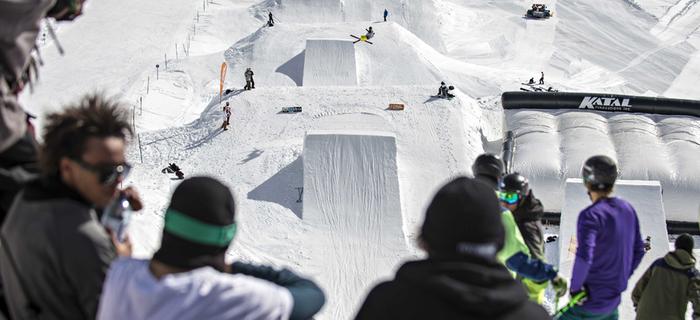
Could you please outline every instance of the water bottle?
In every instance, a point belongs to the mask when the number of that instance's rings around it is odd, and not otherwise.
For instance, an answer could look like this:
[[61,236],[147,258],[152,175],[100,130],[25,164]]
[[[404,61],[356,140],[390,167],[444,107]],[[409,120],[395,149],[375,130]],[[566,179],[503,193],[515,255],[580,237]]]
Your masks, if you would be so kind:
[[126,233],[132,211],[133,211],[125,193],[121,192],[118,197],[117,197],[105,207],[102,217],[101,222],[105,227],[113,232],[119,242],[124,242],[126,238]]

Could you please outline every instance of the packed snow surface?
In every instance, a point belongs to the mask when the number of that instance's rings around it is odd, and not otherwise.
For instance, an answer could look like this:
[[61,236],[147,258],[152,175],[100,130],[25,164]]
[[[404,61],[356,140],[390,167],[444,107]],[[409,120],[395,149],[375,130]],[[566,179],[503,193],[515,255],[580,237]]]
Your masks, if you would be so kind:
[[[498,97],[503,91],[519,89],[521,83],[544,72],[546,84],[560,90],[620,93],[698,99],[697,83],[700,72],[700,7],[695,0],[551,0],[546,3],[556,14],[548,20],[532,20],[522,17],[531,3],[519,0],[484,1],[480,0],[210,0],[199,2],[176,0],[89,2],[84,15],[71,24],[58,24],[58,37],[67,53],[61,57],[49,37],[39,38],[42,55],[41,81],[32,95],[26,89],[21,100],[40,119],[85,93],[100,90],[121,96],[128,103],[130,120],[136,132],[127,158],[136,165],[127,183],[139,189],[147,207],[134,219],[130,230],[136,254],[147,258],[158,248],[164,211],[177,181],[159,171],[170,162],[176,162],[187,176],[210,175],[222,180],[234,190],[241,231],[230,251],[232,258],[291,267],[317,280],[331,297],[318,319],[350,319],[374,282],[388,278],[401,261],[421,256],[415,244],[425,208],[439,186],[455,175],[470,174],[471,161],[484,150],[499,151],[504,129],[516,119],[505,119]],[[518,141],[524,148],[515,157],[533,178],[536,195],[544,197],[545,206],[566,206],[555,193],[563,194],[563,179],[574,176],[587,151],[611,154],[621,161],[624,179],[659,180],[664,190],[664,205],[670,217],[688,220],[698,209],[674,204],[697,198],[698,118],[639,115],[544,113],[535,111],[516,114],[523,134]],[[308,39],[354,40],[350,35],[362,35],[370,25],[375,30],[374,44],[354,44],[355,85],[333,86],[340,67],[348,72],[350,59],[333,66],[315,58],[308,63],[315,71],[306,71]],[[333,148],[314,151],[329,161],[316,179],[316,190],[299,192],[307,183],[305,140],[308,132],[365,132],[334,141]],[[320,195],[319,186],[341,185],[343,189],[327,188],[327,201],[346,204],[360,193],[359,184],[373,191],[381,185],[396,186],[378,192],[388,196],[381,199],[367,191],[363,211],[341,217],[324,203],[325,211],[306,209],[309,193]],[[452,101],[433,97],[441,80],[456,87]],[[243,91],[243,71],[250,66],[255,73],[256,90]],[[221,131],[223,102],[232,104],[231,130]],[[227,64],[224,88],[231,90],[219,97],[220,65]],[[305,86],[305,77],[319,71],[319,85]],[[332,172],[348,176],[347,184],[332,184]],[[268,10],[275,14],[275,27],[265,27]],[[303,107],[301,114],[280,113],[285,107]],[[386,110],[390,103],[404,103],[405,111]],[[387,170],[372,180],[365,170]],[[368,253],[372,238],[385,244]],[[340,150],[351,150],[352,158],[340,158]],[[354,243],[347,237],[360,234],[367,236]],[[325,51],[318,59],[339,59]],[[382,20],[383,9],[389,9],[388,23]],[[391,141],[394,136],[395,156],[391,156]],[[382,217],[374,214],[387,205]]]
[[357,76],[355,52],[355,48],[353,42],[349,40],[319,39],[308,39],[306,42],[306,48],[304,52],[303,81],[304,86],[343,86],[358,85]]
[[[309,131],[305,137],[303,151],[304,175],[304,197],[302,218],[319,231],[318,242],[314,247],[311,258],[317,261],[328,261],[331,265],[319,277],[323,282],[332,284],[328,293],[330,318],[339,318],[352,312],[355,306],[362,302],[363,295],[377,279],[389,277],[396,263],[409,253],[403,234],[397,159],[396,139],[394,133],[350,130],[336,131]],[[350,276],[346,268],[365,276],[357,278]]]

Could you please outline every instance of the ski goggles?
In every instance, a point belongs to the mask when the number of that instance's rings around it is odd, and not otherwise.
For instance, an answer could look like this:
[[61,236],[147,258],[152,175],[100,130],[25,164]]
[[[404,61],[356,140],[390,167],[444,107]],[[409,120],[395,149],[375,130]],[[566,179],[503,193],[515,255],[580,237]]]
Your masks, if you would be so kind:
[[130,172],[132,166],[127,163],[117,164],[95,165],[90,164],[85,162],[80,159],[72,159],[77,163],[83,168],[97,175],[100,183],[104,185],[109,185],[113,183],[120,178],[126,178]]
[[499,200],[508,204],[516,204],[519,200],[520,197],[518,192],[505,192],[501,191],[497,193]]

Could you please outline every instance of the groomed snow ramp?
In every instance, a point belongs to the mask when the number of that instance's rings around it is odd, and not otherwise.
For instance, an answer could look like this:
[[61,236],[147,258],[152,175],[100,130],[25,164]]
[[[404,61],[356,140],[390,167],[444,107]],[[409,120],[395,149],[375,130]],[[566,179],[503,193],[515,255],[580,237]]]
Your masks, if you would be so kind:
[[[646,253],[642,261],[628,282],[627,289],[622,296],[622,301],[619,307],[620,319],[633,319],[635,314],[630,295],[636,283],[649,266],[653,262],[668,252],[668,236],[662,199],[661,184],[657,181],[617,180],[613,195],[629,201],[636,210],[643,240],[650,236],[651,250]],[[571,279],[571,275],[576,251],[576,229],[579,212],[592,204],[581,179],[567,179],[566,183],[563,209],[562,209],[559,240],[559,265],[560,275],[566,279]],[[567,302],[559,302],[561,306]]]
[[367,131],[311,131],[306,134],[303,153],[304,178],[303,219],[322,232],[318,242],[311,249],[312,260],[321,260],[327,265],[326,272],[318,276],[329,300],[325,309],[328,319],[351,319],[368,292],[376,281],[390,277],[398,262],[407,252],[403,231],[396,157],[396,137],[391,133]]
[[307,39],[306,44],[304,66],[303,86],[356,86],[358,83],[355,49],[353,42],[348,40],[332,39]]

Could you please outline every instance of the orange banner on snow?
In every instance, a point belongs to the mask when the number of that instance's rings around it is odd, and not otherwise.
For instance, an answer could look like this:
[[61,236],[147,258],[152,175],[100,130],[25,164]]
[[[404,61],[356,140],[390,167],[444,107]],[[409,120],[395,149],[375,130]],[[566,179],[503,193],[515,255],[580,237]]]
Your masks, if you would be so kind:
[[220,79],[220,102],[223,92],[223,88],[225,80],[227,70],[227,66],[226,62],[223,62],[221,66]]

